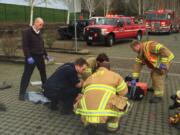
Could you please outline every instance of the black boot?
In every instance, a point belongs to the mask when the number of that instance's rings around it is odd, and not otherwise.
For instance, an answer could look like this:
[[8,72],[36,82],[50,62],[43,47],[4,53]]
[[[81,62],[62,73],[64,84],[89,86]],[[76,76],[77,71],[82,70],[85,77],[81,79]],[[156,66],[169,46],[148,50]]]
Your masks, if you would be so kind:
[[171,97],[170,98],[175,101],[177,98],[177,96],[175,95],[171,95]]
[[98,126],[94,124],[90,124],[87,126],[88,134],[89,135],[95,135],[96,133],[97,127]]

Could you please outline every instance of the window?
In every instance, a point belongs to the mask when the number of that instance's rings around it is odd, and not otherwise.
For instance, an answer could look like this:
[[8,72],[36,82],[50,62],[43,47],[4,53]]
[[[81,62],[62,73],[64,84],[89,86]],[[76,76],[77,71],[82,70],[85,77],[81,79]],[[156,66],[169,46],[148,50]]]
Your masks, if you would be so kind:
[[126,21],[127,25],[131,25],[131,21],[130,18],[126,18]]
[[118,24],[119,22],[119,26],[122,27],[123,27],[124,23],[124,20],[121,18],[120,17]]

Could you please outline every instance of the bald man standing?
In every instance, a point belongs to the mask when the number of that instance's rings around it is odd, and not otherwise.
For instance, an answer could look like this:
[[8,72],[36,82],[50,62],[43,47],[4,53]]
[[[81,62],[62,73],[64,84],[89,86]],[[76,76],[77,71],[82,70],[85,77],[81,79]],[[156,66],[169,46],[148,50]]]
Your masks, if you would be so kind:
[[41,31],[40,31],[43,27],[44,22],[42,18],[39,17],[35,19],[33,26],[30,27],[22,31],[22,45],[25,58],[25,62],[24,71],[21,79],[19,96],[19,100],[25,100],[25,96],[26,90],[28,86],[31,76],[36,65],[36,67],[37,67],[41,77],[42,84],[44,84],[47,79],[46,74],[45,64],[44,59],[45,57],[48,61],[49,59],[49,57],[46,52],[44,46],[44,42],[42,36]]

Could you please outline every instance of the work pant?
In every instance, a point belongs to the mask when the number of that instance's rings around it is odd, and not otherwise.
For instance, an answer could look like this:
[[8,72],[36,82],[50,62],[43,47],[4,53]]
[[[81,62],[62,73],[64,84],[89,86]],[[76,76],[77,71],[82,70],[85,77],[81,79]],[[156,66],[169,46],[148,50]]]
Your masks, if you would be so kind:
[[[114,115],[114,117],[108,116],[83,116],[82,114],[81,119],[85,126],[88,126],[90,124],[94,125],[106,123],[107,127],[107,130],[112,131],[116,131],[119,127],[119,122],[122,116],[128,111],[129,107],[128,106],[127,110],[121,111],[119,116],[115,117]],[[115,110],[118,111],[120,110]]]
[[19,94],[22,95],[24,95],[26,92],[26,90],[28,86],[31,76],[34,70],[34,69],[36,65],[39,71],[42,83],[43,85],[47,79],[46,74],[45,64],[44,60],[43,55],[31,55],[35,61],[35,63],[33,64],[29,64],[27,61],[27,56],[25,59],[25,63],[24,70],[21,80],[20,86],[20,90]]
[[[119,121],[122,116],[118,117],[104,117],[104,121],[102,116],[101,118],[97,116],[98,117],[94,116],[93,117],[87,116],[81,116],[81,119],[85,126],[88,126],[89,124],[93,125],[97,126],[95,125],[106,123],[107,130],[112,131],[116,131],[118,129],[119,125]],[[93,123],[88,121],[91,119],[92,120],[98,119],[96,120],[101,120],[97,123]]]
[[51,100],[51,101],[54,106],[57,105],[59,101],[62,101],[63,103],[63,109],[66,111],[72,111],[73,109],[73,103],[75,99],[80,92],[80,89],[78,88],[68,88],[64,89],[57,90],[49,89],[45,89],[44,91],[44,95]]
[[155,69],[154,68],[151,72],[152,84],[152,86],[154,90],[154,96],[158,97],[162,97],[164,95],[165,81],[165,74],[161,74]]

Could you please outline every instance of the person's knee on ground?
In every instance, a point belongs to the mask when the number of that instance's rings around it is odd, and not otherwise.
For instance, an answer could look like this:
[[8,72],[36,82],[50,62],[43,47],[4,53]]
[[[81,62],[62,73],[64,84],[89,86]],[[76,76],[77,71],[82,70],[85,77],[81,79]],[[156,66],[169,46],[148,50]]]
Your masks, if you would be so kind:
[[[79,88],[75,89],[74,88],[72,89],[73,91],[70,90],[63,94],[65,96],[62,97],[63,105],[61,112],[63,114],[72,114],[73,112],[73,105],[76,98],[80,92],[81,90]],[[77,92],[74,92],[75,91]]]

